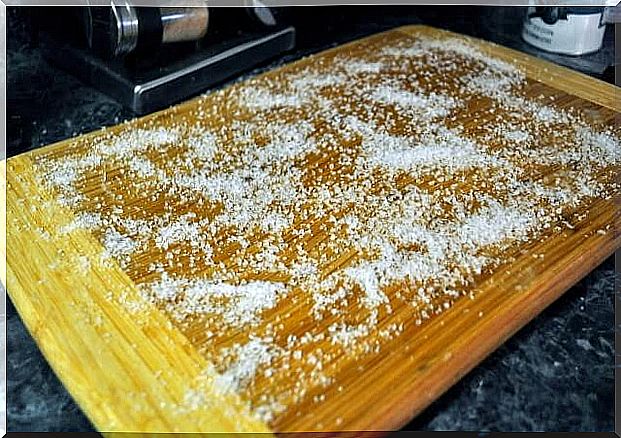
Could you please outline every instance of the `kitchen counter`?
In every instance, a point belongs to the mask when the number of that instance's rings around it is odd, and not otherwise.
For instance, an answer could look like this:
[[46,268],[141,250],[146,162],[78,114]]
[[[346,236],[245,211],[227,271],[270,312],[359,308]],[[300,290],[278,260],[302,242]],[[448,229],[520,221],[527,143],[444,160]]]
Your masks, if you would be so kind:
[[[612,431],[614,427],[614,260],[612,256],[503,345],[405,428],[409,430],[533,431]],[[132,114],[110,98],[82,84],[71,76],[46,64],[31,37],[26,11],[8,8],[8,156],[132,118]],[[360,8],[352,15],[352,8],[330,8],[330,18],[325,20],[319,7],[304,13],[305,23],[323,23],[325,30],[310,32],[308,24],[299,23],[299,48],[279,59],[243,75],[238,80],[347,40],[400,25],[422,22],[470,34],[533,53],[518,37],[522,10],[518,8],[385,8],[381,25],[373,22],[380,15],[379,8]],[[93,427],[53,373],[9,302],[7,306],[7,410],[9,431],[92,431]],[[605,67],[610,64],[612,49],[608,46],[600,52],[587,58],[560,57],[548,54],[536,54],[600,78],[606,78]]]

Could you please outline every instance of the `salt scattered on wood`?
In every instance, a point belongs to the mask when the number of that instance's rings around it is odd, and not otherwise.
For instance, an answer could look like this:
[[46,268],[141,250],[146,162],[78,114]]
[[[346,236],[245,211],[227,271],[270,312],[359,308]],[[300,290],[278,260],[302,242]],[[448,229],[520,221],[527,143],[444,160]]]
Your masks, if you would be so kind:
[[384,85],[376,88],[370,95],[371,98],[379,102],[396,105],[402,109],[422,112],[423,118],[434,119],[447,116],[450,111],[459,104],[455,99],[449,96],[433,93],[421,94],[412,92],[397,88]]
[[110,228],[106,230],[103,241],[104,249],[104,257],[119,257],[127,255],[133,252],[136,247],[136,243],[130,238],[121,234],[120,232],[113,228]]
[[364,74],[375,74],[380,73],[383,67],[383,62],[370,62],[357,59],[353,59],[345,59],[339,60],[339,64],[351,75]]
[[[610,196],[613,187],[595,177],[621,161],[618,133],[591,127],[578,115],[543,100],[524,96],[525,75],[517,68],[459,39],[402,38],[385,49],[363,55],[358,52],[283,72],[281,79],[259,78],[201,100],[191,125],[181,117],[168,129],[153,123],[102,136],[82,151],[63,158],[48,156],[36,163],[43,181],[56,192],[58,201],[79,211],[74,222],[64,227],[62,232],[83,229],[100,231],[105,254],[142,273],[141,260],[149,260],[148,275],[139,281],[140,300],[123,293],[117,300],[135,314],[156,303],[184,328],[205,320],[205,346],[221,369],[216,384],[221,390],[250,395],[258,378],[273,381],[274,393],[261,395],[249,408],[265,422],[308,395],[306,391],[332,384],[328,369],[344,357],[373,355],[404,331],[403,324],[386,324],[397,301],[410,303],[407,324],[417,325],[448,308],[462,296],[476,299],[472,287],[478,275],[503,263],[503,249],[539,238],[542,230],[559,230],[565,214],[588,198]],[[295,313],[267,318],[285,297],[310,311],[303,319],[330,320],[327,329],[300,328],[300,333],[284,333],[285,322]],[[460,111],[483,97],[489,105],[480,115],[480,137],[469,127],[459,128]],[[531,173],[535,166],[555,166],[563,169],[563,177],[544,182]],[[247,338],[224,348],[213,340],[233,330]],[[155,213],[150,215],[132,208],[137,201],[153,203]],[[130,196],[113,192],[113,181],[123,181]],[[326,342],[343,352],[336,358],[321,350]],[[187,395],[186,406],[204,403],[199,393]],[[305,376],[284,387],[282,375]],[[93,176],[98,177],[94,193],[85,189]],[[562,146],[542,139],[565,136]],[[165,156],[172,169],[164,168],[157,158]],[[215,128],[211,120],[227,122]],[[325,395],[314,394],[319,404]]]
[[288,93],[275,93],[271,90],[260,88],[245,88],[239,98],[240,103],[251,109],[267,110],[275,108],[286,107],[298,108],[308,101],[304,96],[298,94]]
[[504,137],[510,141],[521,142],[519,143],[524,142],[529,140],[531,135],[527,132],[520,130],[512,130],[505,133],[504,132]]
[[274,347],[272,343],[259,338],[252,338],[244,345],[235,344],[231,351],[231,355],[237,358],[226,370],[217,376],[215,383],[217,388],[223,392],[237,392],[246,385],[256,374],[259,367],[270,363],[275,356]]
[[81,212],[77,214],[72,222],[60,228],[59,232],[61,235],[69,233],[78,229],[92,230],[98,228],[102,225],[102,217],[100,213],[96,212]]
[[261,312],[273,308],[287,291],[282,283],[263,281],[253,281],[238,285],[197,279],[173,278],[164,273],[160,281],[147,285],[144,290],[148,292],[156,302],[164,303],[175,302],[176,306],[172,309],[176,318],[181,320],[192,315],[203,314],[219,315],[226,323],[234,326],[253,325],[258,323]]

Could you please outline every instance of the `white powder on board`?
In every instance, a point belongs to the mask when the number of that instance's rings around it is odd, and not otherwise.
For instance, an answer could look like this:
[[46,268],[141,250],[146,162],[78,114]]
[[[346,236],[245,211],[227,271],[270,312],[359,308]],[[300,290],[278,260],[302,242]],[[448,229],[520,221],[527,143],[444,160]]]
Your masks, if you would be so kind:
[[236,356],[237,360],[230,365],[225,371],[217,376],[215,383],[216,388],[223,392],[237,392],[251,380],[257,372],[258,368],[262,365],[268,364],[273,360],[274,356],[273,345],[268,341],[258,338],[253,338],[243,345],[236,344],[232,349],[232,355]]
[[449,96],[433,93],[422,94],[384,85],[378,87],[371,93],[370,97],[379,102],[396,105],[402,109],[410,109],[422,112],[425,118],[434,119],[440,117],[445,117],[452,109],[458,105],[457,101],[453,98]]
[[251,281],[244,284],[237,285],[207,280],[179,278],[172,278],[167,275],[163,275],[160,281],[150,284],[146,289],[156,301],[165,303],[174,301],[176,304],[173,310],[176,319],[183,319],[191,315],[204,314],[218,315],[228,324],[236,326],[258,323],[259,317],[263,311],[274,308],[280,298],[286,294],[286,287],[281,283],[262,281]]
[[[42,172],[64,201],[88,209],[66,229],[101,228],[107,255],[123,260],[138,272],[141,258],[152,261],[140,290],[147,302],[157,303],[187,330],[205,330],[205,350],[219,366],[218,388],[248,395],[257,379],[267,379],[274,390],[251,401],[253,412],[271,422],[277,413],[331,382],[330,370],[347,358],[377,354],[385,343],[403,333],[403,325],[416,325],[451,306],[460,296],[473,296],[477,275],[504,262],[503,251],[540,238],[542,229],[553,229],[568,211],[590,197],[610,196],[611,186],[595,176],[621,161],[618,134],[592,127],[575,115],[544,99],[528,98],[521,91],[525,77],[518,68],[460,40],[403,37],[386,49],[352,53],[282,73],[277,82],[267,77],[202,100],[190,117],[178,114],[173,128],[135,127],[95,142],[83,155],[43,160]],[[533,166],[563,166],[563,178],[541,181]],[[410,303],[404,323],[388,323],[389,315],[401,302]],[[123,181],[131,197],[110,193],[112,177]],[[308,310],[295,334],[287,332],[300,307]],[[98,199],[80,186],[96,174],[95,194],[110,196]],[[472,126],[459,127],[464,109],[475,108]],[[226,348],[214,340],[233,334],[241,336]],[[151,216],[133,206],[139,201],[154,206]],[[341,352],[335,358],[322,349],[326,342]],[[552,141],[555,130],[566,137],[562,144]],[[286,313],[273,312],[287,297]],[[286,380],[287,372],[305,377]],[[139,309],[137,303],[125,302],[129,309]],[[189,404],[202,403],[190,394]],[[325,394],[313,393],[318,404]]]
[[158,248],[167,249],[171,245],[181,241],[188,241],[195,244],[199,243],[201,239],[201,234],[200,225],[196,222],[190,222],[189,219],[192,216],[184,215],[176,221],[160,228],[154,242]]
[[369,163],[395,170],[408,170],[415,173],[425,173],[429,167],[442,167],[451,171],[473,167],[501,166],[506,163],[488,154],[482,148],[455,132],[441,126],[435,128],[430,124],[432,134],[415,141],[406,137],[397,137],[379,131],[364,138],[362,147]]
[[336,62],[346,70],[350,75],[365,74],[375,74],[380,73],[384,66],[382,62],[371,62],[355,59],[348,58],[350,59],[340,59]]
[[198,158],[204,160],[211,160],[217,152],[218,148],[218,144],[216,136],[211,132],[200,129],[195,129],[190,134],[187,141],[188,145],[191,149],[192,153]]
[[289,93],[275,93],[270,90],[262,88],[246,88],[239,97],[240,103],[251,109],[267,110],[275,108],[288,107],[298,108],[307,102],[307,98],[299,94]]
[[156,169],[153,163],[147,159],[140,157],[132,157],[129,162],[129,168],[140,176],[146,178],[147,178],[155,174]]
[[112,139],[95,145],[95,147],[103,156],[127,157],[137,152],[143,151],[151,147],[155,148],[175,143],[180,140],[180,133],[172,129],[160,127],[152,129],[134,129],[126,131]]
[[583,126],[576,126],[576,134],[584,158],[602,165],[607,165],[618,164],[621,160],[621,144],[618,137],[616,137],[609,132],[596,132],[591,128]]
[[524,142],[528,141],[531,137],[529,133],[525,131],[521,130],[517,129],[519,130],[513,130],[505,132],[504,135],[505,138],[511,141],[520,142]]
[[74,167],[70,166],[59,166],[48,173],[47,178],[47,183],[53,187],[65,187],[70,186],[78,179],[79,175],[78,171]]
[[506,207],[494,201],[486,208],[474,215],[470,216],[460,228],[458,232],[461,241],[471,246],[479,247],[501,242],[506,239],[515,239],[524,238],[537,222],[532,211],[524,210],[513,207]]
[[59,233],[62,234],[66,234],[79,229],[92,230],[100,227],[103,222],[101,214],[96,212],[79,212],[76,216],[72,222],[60,228]]
[[366,263],[353,267],[347,268],[345,271],[348,276],[361,287],[365,295],[362,299],[364,304],[369,307],[373,308],[383,303],[387,303],[388,299],[384,293],[380,290],[380,286],[377,275],[375,266],[371,263]]
[[290,79],[291,86],[301,92],[308,90],[310,88],[319,88],[339,86],[345,84],[346,80],[345,76],[338,74],[308,72],[304,71],[295,76]]
[[130,254],[136,249],[136,243],[132,239],[122,234],[114,228],[110,228],[106,230],[103,241],[104,249],[104,257],[118,257]]

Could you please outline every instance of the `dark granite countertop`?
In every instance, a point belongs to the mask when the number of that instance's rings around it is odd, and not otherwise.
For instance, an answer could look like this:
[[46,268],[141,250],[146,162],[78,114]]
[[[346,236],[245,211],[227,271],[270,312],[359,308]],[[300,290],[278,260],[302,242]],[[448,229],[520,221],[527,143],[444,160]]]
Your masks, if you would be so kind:
[[[408,430],[531,431],[612,431],[614,427],[614,302],[615,267],[612,256],[502,346],[407,426]],[[112,99],[82,84],[71,76],[46,64],[30,35],[27,9],[7,8],[8,28],[8,156],[106,126],[113,125],[134,115]],[[524,11],[518,8],[442,7],[340,8],[314,8],[303,13],[305,21],[298,24],[299,33],[298,48],[285,56],[244,75],[248,76],[341,42],[403,24],[422,22],[477,36],[541,56],[600,78],[608,76],[603,67],[612,63],[612,46],[587,59],[563,57],[540,53],[525,45],[519,38],[520,18]],[[9,431],[92,431],[93,427],[63,387],[41,354],[9,301],[7,308],[7,417]],[[323,27],[319,32],[317,23],[322,23]]]

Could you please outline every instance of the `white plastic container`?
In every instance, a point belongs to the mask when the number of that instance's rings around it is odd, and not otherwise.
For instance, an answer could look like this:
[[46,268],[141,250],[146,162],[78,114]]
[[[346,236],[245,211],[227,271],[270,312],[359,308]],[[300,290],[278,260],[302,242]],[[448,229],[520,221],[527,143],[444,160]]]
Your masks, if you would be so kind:
[[604,7],[529,7],[523,26],[522,37],[528,43],[543,50],[556,53],[578,56],[598,51],[602,46],[606,25],[603,19]]

